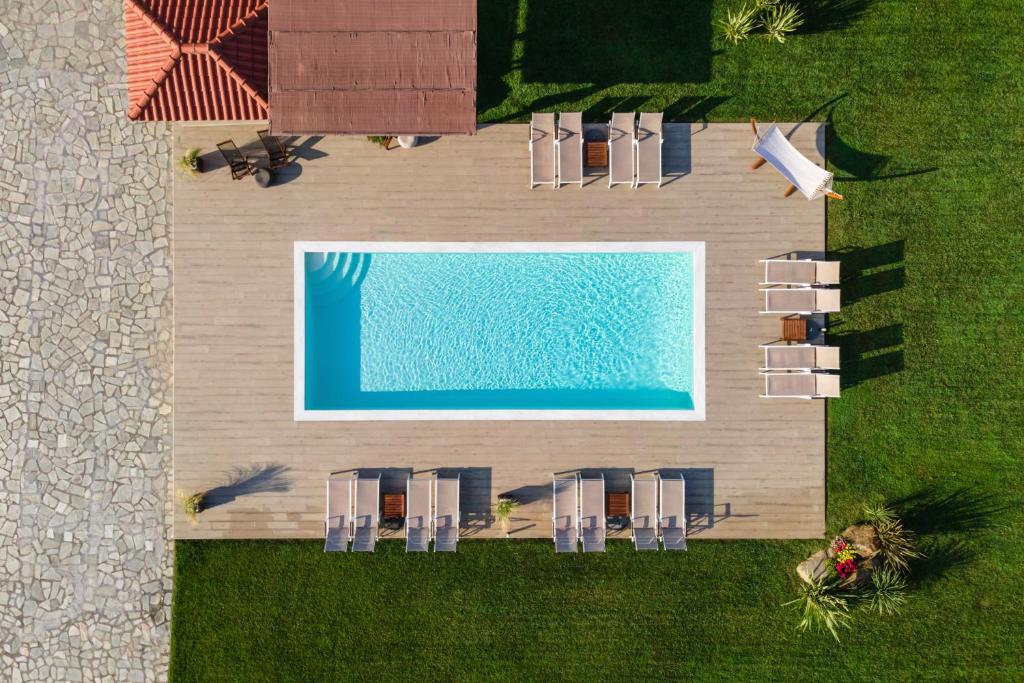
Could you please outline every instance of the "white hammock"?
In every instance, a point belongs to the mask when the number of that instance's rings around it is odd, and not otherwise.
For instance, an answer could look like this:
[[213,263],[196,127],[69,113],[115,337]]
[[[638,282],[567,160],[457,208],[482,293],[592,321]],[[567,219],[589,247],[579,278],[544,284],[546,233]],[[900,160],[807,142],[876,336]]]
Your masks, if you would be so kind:
[[809,200],[825,196],[841,199],[841,195],[835,194],[832,190],[833,174],[818,166],[795,148],[774,123],[764,135],[757,135],[756,122],[752,122],[755,133],[755,141],[752,150],[770,164]]

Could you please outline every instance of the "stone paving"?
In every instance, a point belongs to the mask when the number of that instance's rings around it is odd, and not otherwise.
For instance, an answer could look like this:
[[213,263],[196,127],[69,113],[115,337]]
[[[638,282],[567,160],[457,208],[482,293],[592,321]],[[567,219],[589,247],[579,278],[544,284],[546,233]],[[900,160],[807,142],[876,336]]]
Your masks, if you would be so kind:
[[121,3],[115,0],[0,0],[0,378],[0,681],[145,681],[167,679],[173,548],[170,527],[171,371],[172,366],[169,126],[128,122]]

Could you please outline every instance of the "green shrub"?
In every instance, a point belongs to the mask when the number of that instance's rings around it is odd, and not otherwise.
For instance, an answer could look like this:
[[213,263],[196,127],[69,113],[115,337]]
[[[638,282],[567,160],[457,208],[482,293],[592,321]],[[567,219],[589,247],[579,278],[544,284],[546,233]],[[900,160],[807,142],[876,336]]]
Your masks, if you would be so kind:
[[879,548],[884,567],[895,572],[905,574],[909,573],[911,561],[925,556],[916,548],[914,533],[904,527],[901,519],[889,508],[885,506],[865,506],[864,511],[867,519],[874,529],[877,536]]
[[733,44],[737,44],[748,37],[756,25],[756,16],[758,12],[758,4],[750,6],[746,5],[736,12],[728,9],[726,19],[718,22],[722,32],[722,37],[727,41]]
[[787,34],[791,33],[804,23],[803,17],[800,11],[793,3],[775,3],[766,5],[761,15],[760,21],[767,37],[781,43],[785,42]]
[[185,515],[190,522],[195,522],[197,515],[202,512],[205,496],[205,492],[197,492],[190,495],[184,493],[183,491],[179,490],[178,495],[182,505]]
[[801,591],[799,597],[784,604],[784,606],[793,605],[801,612],[802,616],[797,628],[801,631],[813,630],[829,632],[839,642],[838,628],[849,628],[849,601],[834,582],[819,582],[811,584],[801,581]]
[[200,148],[190,148],[179,160],[179,169],[184,173],[188,175],[196,175],[199,171],[199,166]]
[[872,584],[865,588],[865,596],[868,607],[882,616],[895,615],[902,611],[906,598],[905,594],[907,586],[905,578],[897,572],[887,567],[884,567],[872,573]]

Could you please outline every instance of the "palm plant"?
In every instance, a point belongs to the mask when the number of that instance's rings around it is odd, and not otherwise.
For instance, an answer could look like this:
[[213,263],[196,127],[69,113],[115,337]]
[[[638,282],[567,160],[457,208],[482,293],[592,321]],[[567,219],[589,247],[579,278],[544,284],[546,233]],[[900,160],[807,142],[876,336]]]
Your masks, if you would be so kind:
[[745,5],[737,11],[727,10],[726,19],[718,21],[724,39],[733,44],[737,44],[748,37],[755,27],[756,23],[756,16],[759,8],[756,3],[752,6]]
[[192,176],[197,175],[200,171],[201,160],[200,155],[201,150],[197,148],[189,148],[186,152],[179,160],[179,168],[184,173]]
[[902,611],[906,598],[905,594],[907,583],[903,576],[889,568],[884,567],[873,573],[871,586],[866,589],[866,598],[868,607],[882,616],[894,615]]
[[877,506],[864,506],[865,516],[874,529],[878,540],[879,551],[882,556],[884,567],[895,572],[908,573],[912,560],[924,557],[923,553],[917,550],[914,533],[904,527],[901,519],[889,508],[883,505]]
[[197,516],[203,509],[203,505],[205,496],[205,492],[197,492],[190,495],[184,493],[183,491],[179,490],[178,495],[187,519],[191,522],[195,522]]
[[816,630],[829,632],[839,643],[838,628],[849,628],[849,602],[847,597],[842,594],[834,582],[817,581],[813,583],[802,583],[800,595],[794,600],[784,603],[783,606],[793,605],[803,614],[797,628],[801,631]]
[[773,39],[780,43],[784,43],[787,34],[791,33],[804,23],[803,16],[795,4],[783,2],[785,3],[772,3],[766,4],[761,15],[761,23],[769,39]]
[[509,523],[513,514],[520,504],[512,498],[502,497],[498,499],[495,511],[495,517],[501,524],[507,536],[509,533]]

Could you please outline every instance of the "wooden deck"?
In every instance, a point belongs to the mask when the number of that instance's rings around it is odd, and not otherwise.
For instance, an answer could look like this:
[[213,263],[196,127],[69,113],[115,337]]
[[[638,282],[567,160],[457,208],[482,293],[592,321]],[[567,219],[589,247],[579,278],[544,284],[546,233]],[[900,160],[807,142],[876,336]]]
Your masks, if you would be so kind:
[[[298,161],[283,182],[262,190],[250,178],[234,182],[223,167],[192,180],[176,174],[174,190],[174,281],[175,323],[174,480],[178,490],[209,490],[213,505],[192,526],[176,511],[176,538],[323,537],[325,477],[332,471],[386,467],[384,487],[397,486],[408,471],[427,477],[434,468],[462,468],[465,537],[499,535],[488,512],[499,495],[511,494],[523,502],[511,527],[517,537],[550,537],[551,472],[607,467],[608,489],[625,488],[629,472],[671,467],[685,472],[692,538],[814,538],[824,534],[825,402],[760,399],[759,344],[779,338],[779,317],[760,315],[759,259],[796,251],[819,253],[825,248],[825,203],[783,196],[785,181],[769,166],[752,173],[751,133],[747,124],[668,124],[664,143],[666,185],[608,189],[605,176],[592,176],[585,187],[528,189],[527,126],[489,125],[473,137],[440,138],[413,150],[382,151],[361,138],[298,139]],[[296,240],[551,241],[670,240],[706,242],[706,368],[707,420],[703,422],[295,422],[292,418],[292,242]],[[255,153],[257,125],[176,125],[176,154],[194,146],[215,151],[215,142],[231,138]],[[820,162],[820,125],[804,123],[793,132],[793,143]]]

